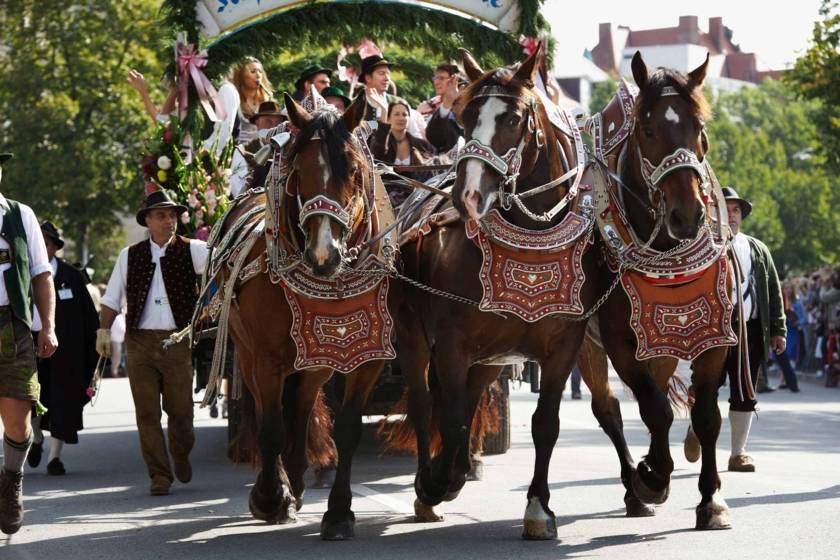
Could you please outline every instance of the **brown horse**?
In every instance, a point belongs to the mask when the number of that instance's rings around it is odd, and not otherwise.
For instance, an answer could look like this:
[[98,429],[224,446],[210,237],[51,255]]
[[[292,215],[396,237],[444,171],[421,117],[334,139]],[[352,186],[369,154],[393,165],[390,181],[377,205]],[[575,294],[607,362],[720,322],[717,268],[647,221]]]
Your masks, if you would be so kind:
[[[261,234],[243,262],[256,262],[263,270],[237,287],[235,303],[231,308],[229,324],[241,366],[242,377],[255,402],[257,442],[262,468],[250,493],[249,505],[253,516],[273,524],[294,521],[303,501],[308,422],[320,388],[334,373],[330,367],[313,367],[300,372],[296,366],[297,346],[290,335],[294,318],[287,296],[265,271],[267,242]],[[309,113],[287,95],[285,101],[291,123],[300,131],[285,155],[288,173],[280,207],[286,219],[274,219],[274,225],[290,245],[297,248],[302,264],[314,279],[327,281],[339,278],[348,271],[348,256],[351,243],[367,239],[370,224],[364,216],[377,215],[372,196],[365,195],[369,166],[361,146],[352,133],[364,116],[365,101],[362,95],[341,115],[324,109]],[[321,524],[321,538],[339,541],[353,536],[355,519],[351,506],[350,474],[353,454],[360,440],[363,408],[385,362],[378,360],[365,362],[347,375],[344,397],[336,414],[334,436],[338,452],[337,474]],[[265,194],[258,194],[244,200],[227,216],[222,234],[254,209],[267,203]],[[400,290],[393,288],[388,293],[388,307],[395,312]],[[262,219],[262,213],[257,212],[252,219]]]
[[[631,127],[618,159],[625,163],[616,165],[619,180],[613,182],[614,188],[622,190],[623,214],[641,244],[652,238],[650,247],[661,261],[701,236],[703,229],[722,221],[711,213],[710,172],[703,161],[709,146],[703,123],[709,116],[709,108],[701,90],[709,59],[687,75],[661,68],[650,74],[640,54],[636,53],[632,61],[633,77],[640,90],[631,111]],[[635,494],[646,503],[663,503],[667,497],[673,465],[668,446],[668,432],[674,416],[663,386],[677,364],[673,357],[638,358],[637,334],[630,323],[637,320],[629,297],[615,289],[599,311],[600,332],[604,347],[621,378],[631,389],[639,403],[641,417],[652,435],[648,454],[637,466],[632,482]],[[729,528],[728,509],[719,492],[720,484],[715,461],[715,445],[720,429],[720,414],[717,403],[718,389],[723,378],[724,366],[734,337],[723,338],[704,351],[694,351],[692,365],[694,404],[691,413],[692,424],[701,443],[703,460],[699,483],[702,499],[697,508],[697,528]],[[662,290],[671,290],[676,305],[690,303],[679,299],[680,290],[691,282],[687,276],[682,284],[677,281]],[[728,330],[728,299],[711,311],[727,323],[720,330]],[[600,276],[614,278],[615,259],[610,267],[605,259],[601,261]],[[726,273],[721,292],[728,298],[731,291],[732,277]],[[621,261],[622,271],[636,272],[639,263]],[[602,239],[602,254],[610,254],[609,244]],[[678,314],[681,324],[686,325],[687,316]]]
[[[455,498],[463,486],[470,468],[469,430],[479,398],[507,360],[521,361],[524,357],[539,362],[543,373],[538,404],[532,419],[532,435],[536,448],[534,476],[528,492],[523,537],[541,539],[557,537],[554,514],[549,508],[548,467],[559,428],[558,411],[565,383],[584,338],[586,321],[571,321],[557,314],[531,318],[528,322],[513,314],[489,313],[459,301],[407,288],[398,326],[401,365],[409,390],[408,412],[416,431],[418,454],[415,509],[420,520],[440,519],[431,507]],[[472,157],[459,160],[452,199],[462,218],[478,222],[496,210],[512,226],[538,232],[553,230],[569,213],[563,202],[573,182],[575,168],[584,164],[571,135],[555,126],[534,87],[539,53],[516,66],[483,73],[469,53],[464,52],[465,69],[473,83],[461,93],[456,105]],[[465,223],[457,222],[432,229],[431,233],[401,247],[406,275],[438,290],[475,301],[482,299],[483,287],[479,279],[483,253],[467,235]],[[585,282],[578,289],[582,310],[591,308],[598,294],[591,280],[597,276],[596,253],[584,249],[580,263]],[[431,458],[429,427],[433,398],[439,403],[442,450]],[[595,412],[601,422],[615,427],[615,436],[623,441],[620,425],[610,416],[610,397],[606,393]],[[534,190],[524,209],[499,199]],[[628,490],[628,512],[643,507]],[[430,362],[438,379],[431,394],[428,375]]]

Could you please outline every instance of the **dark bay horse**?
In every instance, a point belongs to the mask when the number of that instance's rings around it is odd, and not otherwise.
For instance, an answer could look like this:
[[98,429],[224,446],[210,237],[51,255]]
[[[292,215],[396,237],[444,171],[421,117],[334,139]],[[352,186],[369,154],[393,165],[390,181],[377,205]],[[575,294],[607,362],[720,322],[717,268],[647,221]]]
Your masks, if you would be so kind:
[[[623,212],[640,246],[649,240],[650,247],[662,261],[700,237],[704,229],[721,223],[720,217],[710,212],[711,180],[704,158],[709,148],[703,123],[709,118],[709,108],[701,90],[709,59],[687,75],[661,68],[651,73],[637,52],[632,61],[633,77],[639,89],[631,115],[631,127],[616,172],[620,178],[615,188],[622,190]],[[641,417],[652,435],[648,453],[637,466],[632,482],[635,494],[646,503],[663,503],[668,495],[673,463],[669,452],[668,433],[674,416],[663,386],[677,364],[673,357],[638,358],[637,335],[633,329],[633,303],[621,289],[615,289],[599,311],[599,328],[604,347],[621,378],[631,389],[639,403]],[[702,351],[694,351],[692,365],[693,405],[690,418],[702,447],[702,467],[699,482],[701,501],[697,508],[697,529],[729,528],[728,509],[719,492],[720,484],[715,461],[715,446],[721,422],[717,401],[718,389],[733,336]],[[679,289],[693,282],[687,277],[680,283],[677,277],[664,290],[673,289],[674,309],[690,301],[680,301]],[[725,299],[731,296],[732,277],[730,273],[720,273],[718,287]],[[727,322],[732,309],[728,300],[711,311]],[[599,274],[604,278],[614,278],[614,269],[601,260]],[[622,271],[636,271],[640,262],[621,262]],[[607,240],[601,239],[603,254],[610,253]],[[674,315],[684,326],[688,320],[686,315]]]
[[[240,361],[243,380],[255,401],[258,451],[262,468],[250,493],[249,506],[254,517],[274,524],[294,521],[303,501],[308,422],[320,388],[334,374],[331,367],[315,367],[299,371],[295,364],[298,353],[292,335],[293,313],[286,295],[265,270],[267,243],[264,235],[257,238],[246,259],[263,270],[238,286],[228,321]],[[347,271],[348,250],[354,239],[363,239],[370,224],[364,217],[376,214],[373,197],[366,194],[369,163],[352,133],[362,120],[366,102],[362,95],[342,114],[322,109],[310,113],[286,95],[285,101],[291,123],[300,131],[285,155],[288,172],[280,206],[284,219],[275,219],[273,224],[299,255],[311,278],[326,281],[339,278]],[[336,414],[334,437],[338,452],[337,474],[321,524],[321,538],[340,541],[353,536],[355,519],[351,506],[350,474],[352,458],[361,436],[363,407],[384,365],[384,360],[365,362],[347,375],[344,397]],[[246,198],[227,216],[222,234],[250,212],[267,202],[265,193]],[[395,313],[399,294],[398,286],[392,286],[387,296],[389,308]],[[343,325],[332,329],[344,334]],[[262,219],[262,213],[257,212],[252,219]]]
[[[415,508],[420,521],[440,518],[431,508],[458,495],[470,470],[469,429],[482,392],[496,378],[505,360],[535,359],[543,369],[538,407],[532,418],[532,435],[536,448],[534,475],[528,492],[523,537],[531,539],[556,538],[556,521],[549,507],[548,466],[559,429],[558,411],[564,385],[583,341],[586,321],[570,321],[556,314],[526,321],[515,315],[490,313],[464,303],[406,287],[404,302],[397,325],[401,365],[409,390],[408,414],[416,430],[418,454]],[[539,53],[516,66],[483,73],[469,53],[464,53],[465,70],[473,83],[460,94],[456,108],[475,158],[459,160],[452,199],[463,220],[481,221],[489,212],[500,211],[502,218],[515,227],[540,232],[557,227],[569,213],[563,202],[583,161],[571,137],[553,125],[534,86]],[[483,287],[479,279],[483,253],[467,235],[464,222],[458,221],[433,229],[431,233],[401,247],[406,275],[438,290],[476,301],[482,299]],[[597,275],[596,253],[586,249],[581,256],[581,274],[588,280],[579,286],[582,309],[589,309],[598,297],[590,279]],[[505,184],[503,196],[512,192],[511,182],[520,194],[538,188],[559,178],[563,180],[529,198],[525,211],[515,204],[504,210],[500,205],[499,184]],[[429,427],[432,398],[440,404],[441,451],[432,459],[429,447]],[[611,405],[607,396],[595,412],[602,424],[616,426],[617,437],[623,438],[619,425],[609,418]],[[628,491],[628,510],[643,506]],[[437,375],[432,394],[429,382],[429,363]]]

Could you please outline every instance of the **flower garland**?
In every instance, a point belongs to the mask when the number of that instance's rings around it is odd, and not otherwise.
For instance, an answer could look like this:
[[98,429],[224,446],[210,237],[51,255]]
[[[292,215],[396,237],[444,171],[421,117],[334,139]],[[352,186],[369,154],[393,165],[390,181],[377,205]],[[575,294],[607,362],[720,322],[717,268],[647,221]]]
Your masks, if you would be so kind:
[[177,118],[172,118],[157,124],[153,133],[146,141],[141,163],[145,181],[144,192],[146,196],[158,190],[166,190],[173,199],[188,208],[188,212],[181,216],[182,232],[197,239],[206,240],[212,227],[224,214],[229,207],[228,182],[231,174],[230,167],[233,151],[232,141],[218,156],[215,149],[202,149],[193,157],[189,157],[189,150],[184,148],[185,135]]

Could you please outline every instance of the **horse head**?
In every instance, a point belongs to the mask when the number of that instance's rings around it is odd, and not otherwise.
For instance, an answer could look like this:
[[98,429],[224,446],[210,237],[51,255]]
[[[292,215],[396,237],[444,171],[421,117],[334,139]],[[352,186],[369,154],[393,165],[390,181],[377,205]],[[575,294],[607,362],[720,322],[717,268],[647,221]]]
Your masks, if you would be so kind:
[[340,272],[347,250],[347,243],[354,230],[363,220],[365,209],[364,178],[368,165],[352,133],[362,120],[366,103],[364,95],[358,96],[343,114],[329,108],[318,109],[310,113],[286,94],[285,102],[290,122],[300,131],[289,153],[289,174],[286,189],[287,196],[297,200],[298,224],[303,233],[303,257],[316,276],[331,277]]
[[[513,189],[518,178],[525,177],[533,170],[543,148],[555,152],[558,146],[541,100],[534,90],[540,52],[539,47],[536,52],[518,65],[484,72],[468,51],[462,49],[465,71],[472,83],[461,92],[453,108],[464,128],[466,143],[458,156],[456,181],[453,190],[453,202],[463,219],[481,220],[499,201],[500,194]],[[548,161],[560,163],[560,156],[549,154]],[[553,175],[562,175],[562,170]]]
[[709,148],[704,124],[711,112],[702,92],[702,86],[706,73],[709,58],[687,75],[668,69],[660,68],[651,73],[637,51],[631,65],[634,79],[640,90],[633,112],[633,131],[628,145],[627,158],[632,158],[632,165],[628,166],[633,179],[631,183],[641,187],[641,198],[649,202],[654,212],[662,212],[659,216],[670,238],[677,240],[694,239],[705,220],[705,210],[709,177],[703,161]]

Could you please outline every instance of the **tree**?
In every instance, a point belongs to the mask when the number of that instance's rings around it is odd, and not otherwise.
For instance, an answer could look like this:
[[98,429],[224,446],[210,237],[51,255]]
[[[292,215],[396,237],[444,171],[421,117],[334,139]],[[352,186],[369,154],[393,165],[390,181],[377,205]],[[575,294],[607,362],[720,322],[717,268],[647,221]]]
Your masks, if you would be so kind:
[[804,98],[822,101],[822,113],[817,123],[822,135],[822,140],[817,148],[825,157],[828,163],[835,172],[840,171],[840,14],[837,9],[837,3],[832,0],[823,0],[819,11],[821,19],[815,22],[811,46],[797,61],[792,71],[788,73],[786,79]]
[[722,185],[731,185],[754,204],[754,212],[743,224],[745,232],[763,240],[773,252],[777,266],[781,271],[808,270],[837,260],[840,255],[840,233],[836,225],[840,219],[840,196],[835,179],[826,171],[825,158],[820,151],[821,138],[817,124],[824,108],[820,102],[798,99],[781,81],[767,80],[759,88],[745,88],[736,93],[722,93],[714,102],[714,119],[707,125],[711,144],[709,158]]
[[163,65],[156,57],[168,35],[157,26],[157,2],[150,0],[89,0],[81,3],[68,0],[20,0],[6,3],[0,14],[0,74],[4,77],[0,84],[0,145],[17,155],[4,170],[2,190],[11,197],[31,205],[41,219],[52,218],[63,228],[65,236],[76,243],[76,259],[83,260],[87,255],[86,249],[103,250],[97,259],[101,272],[113,259],[121,239],[115,239],[120,213],[134,209],[144,194],[137,167],[141,144],[150,124],[136,93],[126,84],[127,69],[135,67],[151,76],[160,75]]

